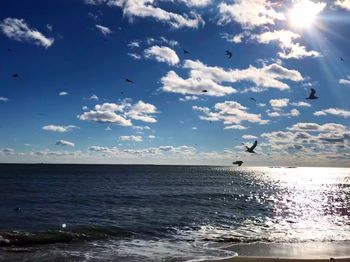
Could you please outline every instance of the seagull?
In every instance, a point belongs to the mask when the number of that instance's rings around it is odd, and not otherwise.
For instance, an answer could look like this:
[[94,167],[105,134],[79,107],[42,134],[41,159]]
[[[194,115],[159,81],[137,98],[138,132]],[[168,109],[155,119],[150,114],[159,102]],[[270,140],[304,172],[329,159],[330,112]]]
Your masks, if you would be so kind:
[[245,162],[238,160],[240,161],[236,161],[231,164],[234,164],[240,166]]
[[183,50],[183,54],[190,54],[190,52],[184,49],[181,50]]
[[232,52],[228,50],[226,50],[226,55],[227,55],[230,60],[232,56]]
[[312,88],[311,87],[311,91],[309,97],[305,98],[311,100],[319,99],[317,98],[319,97],[315,96],[316,90]]
[[206,93],[209,92],[205,89],[201,91],[204,93]]
[[127,78],[124,80],[129,83],[134,84],[134,81],[131,80]]
[[258,143],[257,139],[251,147],[246,146],[246,152],[251,153],[257,153],[255,152],[254,151],[254,150],[256,147]]
[[18,78],[20,76],[18,74],[14,74],[12,75],[14,78]]
[[341,57],[339,57],[340,61],[343,61],[344,63],[344,59]]
[[257,102],[255,98],[251,98],[249,99],[255,102]]

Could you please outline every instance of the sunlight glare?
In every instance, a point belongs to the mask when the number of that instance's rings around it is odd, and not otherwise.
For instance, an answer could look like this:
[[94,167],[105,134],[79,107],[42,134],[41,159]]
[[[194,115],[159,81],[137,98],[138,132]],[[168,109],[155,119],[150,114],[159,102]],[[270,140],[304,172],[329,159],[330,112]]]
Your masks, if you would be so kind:
[[310,28],[314,23],[316,19],[318,14],[324,9],[326,4],[324,3],[315,3],[309,0],[301,0],[299,1],[295,1],[295,3],[292,8],[289,12],[288,14],[288,18],[289,22],[292,27],[303,28]]

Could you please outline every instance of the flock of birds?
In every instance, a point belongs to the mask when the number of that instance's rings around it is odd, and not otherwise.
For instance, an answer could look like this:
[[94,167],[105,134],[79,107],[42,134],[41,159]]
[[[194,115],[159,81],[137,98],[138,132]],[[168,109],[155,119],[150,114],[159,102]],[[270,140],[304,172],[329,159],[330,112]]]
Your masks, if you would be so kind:
[[[258,144],[258,141],[256,140],[251,147],[249,147],[245,145],[246,149],[246,152],[253,154],[257,153],[253,150],[257,147]],[[318,99],[319,98],[315,95],[316,93],[316,91],[313,87],[312,89],[311,87],[309,96],[305,99],[312,100]],[[231,59],[233,55],[231,51],[230,50],[226,50],[225,54],[229,60],[230,59]],[[240,160],[236,160],[238,161],[234,161],[233,164],[236,165],[241,166],[244,162]],[[125,82],[126,82],[129,84],[133,84],[136,83],[132,80],[126,77],[125,78]],[[187,50],[185,49],[182,49],[184,55],[192,54]],[[19,75],[16,73],[11,76],[14,78],[19,78]],[[255,102],[256,104],[257,100],[256,99],[252,97],[250,100]],[[207,93],[208,91],[207,89],[203,89],[202,91],[203,93]],[[339,56],[339,60],[343,62],[344,62],[344,58],[340,57]],[[14,51],[13,50],[9,48],[7,50],[10,52]],[[124,94],[124,92],[121,92],[121,94]]]

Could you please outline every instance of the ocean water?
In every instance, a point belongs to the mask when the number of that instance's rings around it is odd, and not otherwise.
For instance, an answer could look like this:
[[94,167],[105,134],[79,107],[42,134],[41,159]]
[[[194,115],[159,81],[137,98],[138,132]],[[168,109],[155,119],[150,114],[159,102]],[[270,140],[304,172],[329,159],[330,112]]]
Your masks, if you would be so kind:
[[259,246],[269,243],[279,244],[341,243],[346,246],[350,238],[350,168],[268,168],[185,166],[80,165],[79,165],[0,165],[0,260],[9,261],[158,261],[193,261],[238,256],[244,244]]

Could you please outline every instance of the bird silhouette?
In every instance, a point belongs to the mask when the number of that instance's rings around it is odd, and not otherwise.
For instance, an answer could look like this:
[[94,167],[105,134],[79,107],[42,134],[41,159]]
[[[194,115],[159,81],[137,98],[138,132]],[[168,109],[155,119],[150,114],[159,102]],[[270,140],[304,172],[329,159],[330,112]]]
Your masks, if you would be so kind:
[[229,59],[231,59],[232,55],[232,52],[228,50],[226,50],[226,54]]
[[13,50],[11,48],[7,48],[7,51],[11,52]]
[[311,100],[319,99],[317,98],[319,97],[315,96],[316,90],[312,88],[311,89],[309,97],[305,98]]
[[183,54],[190,54],[190,52],[184,49],[181,50],[183,50]]
[[205,89],[201,91],[204,93],[207,93],[209,91]]
[[14,78],[18,78],[20,76],[18,74],[14,74],[12,75]]
[[134,84],[134,81],[131,80],[127,78],[124,80],[129,83]]
[[344,63],[344,59],[341,57],[339,57],[340,61],[343,61]]
[[249,99],[255,102],[257,102],[255,98],[251,98]]
[[254,150],[256,147],[258,143],[257,139],[251,147],[245,146],[246,148],[246,152],[251,153],[257,153],[255,152],[254,151]]
[[231,164],[234,164],[240,166],[244,163],[243,161],[239,160],[240,161],[236,161]]

